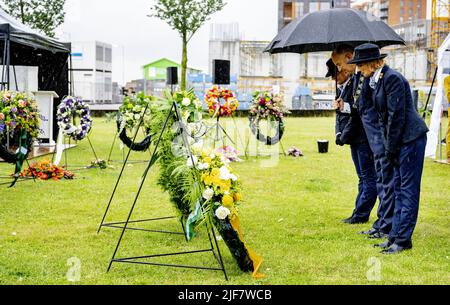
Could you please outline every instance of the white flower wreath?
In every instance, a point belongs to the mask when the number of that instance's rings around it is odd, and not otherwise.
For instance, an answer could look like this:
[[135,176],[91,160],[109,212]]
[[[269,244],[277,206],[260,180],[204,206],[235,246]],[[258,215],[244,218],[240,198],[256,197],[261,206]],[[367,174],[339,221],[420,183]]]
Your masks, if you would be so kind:
[[[71,96],[67,96],[60,104],[58,107],[57,116],[57,122],[63,133],[69,136],[74,140],[79,141],[83,139],[87,136],[89,132],[92,127],[92,120],[89,107],[82,99],[76,98]],[[73,123],[73,119],[76,114],[80,117],[80,124],[76,126]]]

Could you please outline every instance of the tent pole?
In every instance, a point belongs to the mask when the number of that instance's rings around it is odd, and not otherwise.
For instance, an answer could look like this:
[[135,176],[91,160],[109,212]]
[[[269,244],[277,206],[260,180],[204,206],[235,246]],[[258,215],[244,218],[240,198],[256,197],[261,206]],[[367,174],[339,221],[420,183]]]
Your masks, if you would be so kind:
[[6,51],[7,41],[6,36],[5,34],[4,45],[3,55],[2,62],[2,75],[1,86],[2,90],[5,90],[6,88],[5,78],[5,74],[6,56]]
[[70,83],[69,91],[69,95],[72,96],[74,95],[74,90],[73,77],[72,54],[70,51],[68,60],[69,65],[68,70],[69,68],[69,76],[68,76],[70,79],[69,83]]
[[426,119],[426,115],[428,107],[432,93],[433,88],[435,83],[438,70],[438,67],[436,67],[432,81],[429,92],[427,99],[427,101],[425,105],[423,115],[423,119]]
[[7,59],[6,63],[7,65],[6,75],[7,79],[6,88],[8,91],[10,88],[9,83],[10,85],[10,52],[10,39],[9,34],[8,32],[7,39],[7,45],[6,43],[7,49],[7,55],[6,53]]
[[13,68],[13,72],[15,83],[16,91],[19,91],[17,79],[15,65],[13,65],[12,68]]

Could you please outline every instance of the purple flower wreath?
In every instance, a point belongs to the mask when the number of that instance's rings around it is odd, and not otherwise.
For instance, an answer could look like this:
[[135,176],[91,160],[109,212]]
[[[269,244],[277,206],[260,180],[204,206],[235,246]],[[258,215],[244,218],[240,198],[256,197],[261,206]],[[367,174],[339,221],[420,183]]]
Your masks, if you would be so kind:
[[[83,139],[87,136],[89,132],[92,127],[92,118],[90,112],[89,106],[81,99],[72,96],[68,96],[62,101],[58,107],[57,116],[57,122],[63,133],[69,136],[74,140],[79,141]],[[80,118],[80,123],[77,127],[73,123],[74,119],[77,114]]]

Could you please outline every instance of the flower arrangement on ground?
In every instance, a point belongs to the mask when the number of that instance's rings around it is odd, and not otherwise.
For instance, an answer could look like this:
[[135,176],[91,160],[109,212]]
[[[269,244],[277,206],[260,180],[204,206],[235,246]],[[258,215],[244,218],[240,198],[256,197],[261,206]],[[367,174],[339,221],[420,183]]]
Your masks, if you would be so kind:
[[232,116],[239,106],[239,103],[232,91],[218,86],[213,86],[212,89],[207,91],[205,97],[205,101],[208,105],[209,113],[212,117],[228,117]]
[[108,166],[108,164],[106,160],[100,159],[96,159],[98,160],[95,160],[91,162],[91,166],[89,167],[93,168],[106,169]]
[[[93,122],[88,104],[83,101],[82,99],[71,96],[67,96],[67,97],[63,99],[58,108],[56,117],[58,125],[64,134],[76,141],[80,141],[84,139],[89,133],[92,127]],[[80,122],[77,126],[74,121],[76,116],[79,116]]]
[[64,179],[73,179],[75,175],[71,172],[66,170],[62,167],[57,166],[48,160],[41,161],[31,164],[29,168],[23,171],[21,175],[24,177],[34,177],[40,180],[52,180],[56,181]]
[[236,149],[230,146],[225,146],[218,148],[216,151],[220,154],[224,155],[230,162],[241,162],[242,160],[238,157],[238,153]]
[[301,150],[298,148],[294,146],[292,147],[288,150],[288,155],[290,156],[297,157],[304,156]]

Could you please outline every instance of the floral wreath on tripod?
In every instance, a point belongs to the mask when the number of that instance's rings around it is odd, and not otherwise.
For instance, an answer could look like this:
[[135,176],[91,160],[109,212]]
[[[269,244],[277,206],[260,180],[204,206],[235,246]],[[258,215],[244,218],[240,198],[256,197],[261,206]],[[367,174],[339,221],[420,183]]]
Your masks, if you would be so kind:
[[[152,139],[150,132],[150,127],[152,115],[153,106],[156,106],[151,103],[155,100],[153,97],[147,96],[142,92],[141,92],[136,95],[125,97],[122,104],[119,109],[116,121],[120,140],[129,148],[134,151],[140,151],[138,152],[146,151],[150,146]],[[127,131],[135,131],[141,121],[142,118],[141,128],[143,128],[145,136],[143,140],[139,142],[135,142],[134,135],[131,138],[127,133]]]
[[[250,127],[253,134],[255,134],[258,140],[268,145],[275,145],[282,139],[285,129],[285,124],[283,120],[285,113],[288,113],[284,105],[284,98],[280,93],[275,93],[271,90],[264,91],[258,91],[254,92],[252,105],[249,114]],[[261,132],[260,123],[263,120],[267,120],[270,126],[276,130],[276,134],[273,136],[266,136]]]
[[209,114],[213,117],[217,116],[218,118],[223,117],[228,117],[232,116],[237,109],[239,105],[239,103],[232,91],[218,86],[214,86],[206,92],[205,98],[205,102],[208,104]]
[[[32,148],[34,138],[37,138],[40,132],[40,124],[39,113],[36,101],[30,96],[24,93],[12,91],[0,91],[0,157],[7,162],[16,165],[15,174],[15,180],[11,186],[13,186],[19,177],[24,162],[27,158]],[[13,147],[13,149],[7,145],[8,141]]]
[[[82,99],[71,96],[68,96],[63,99],[58,107],[56,118],[59,128],[61,128],[62,132],[74,140],[77,141],[83,140],[89,133],[92,127],[93,122],[88,104],[83,101]],[[76,126],[73,122],[74,118],[77,114],[80,118],[80,124]]]

